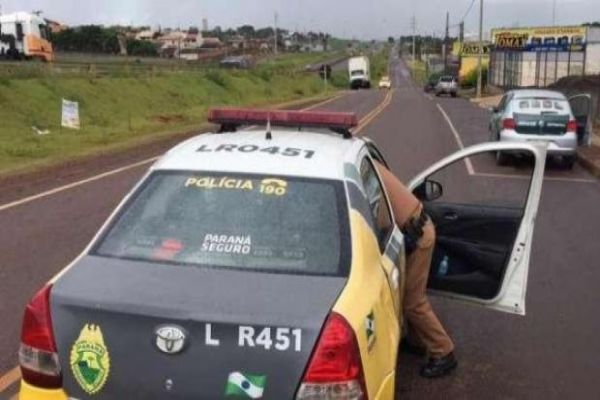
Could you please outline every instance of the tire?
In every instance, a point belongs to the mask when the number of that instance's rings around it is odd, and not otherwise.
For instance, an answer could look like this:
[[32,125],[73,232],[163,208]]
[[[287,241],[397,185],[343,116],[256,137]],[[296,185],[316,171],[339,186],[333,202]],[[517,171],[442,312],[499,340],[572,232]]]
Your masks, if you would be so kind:
[[452,98],[456,98],[457,97],[457,93],[453,92],[452,91],[451,96]]
[[576,162],[576,156],[567,156],[563,158],[563,164],[566,169],[571,170],[573,169]]
[[505,166],[509,164],[510,158],[509,160],[509,155],[504,152],[499,151],[497,152],[496,153],[496,164],[499,166]]

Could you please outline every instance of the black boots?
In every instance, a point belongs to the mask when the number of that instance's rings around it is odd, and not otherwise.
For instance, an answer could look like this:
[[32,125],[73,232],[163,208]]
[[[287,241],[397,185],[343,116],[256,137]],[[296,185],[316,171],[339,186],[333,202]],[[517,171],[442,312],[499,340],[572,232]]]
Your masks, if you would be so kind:
[[457,367],[458,363],[453,353],[451,353],[443,357],[438,358],[430,357],[427,362],[422,368],[420,373],[422,377],[429,378],[435,378],[444,376],[448,374]]

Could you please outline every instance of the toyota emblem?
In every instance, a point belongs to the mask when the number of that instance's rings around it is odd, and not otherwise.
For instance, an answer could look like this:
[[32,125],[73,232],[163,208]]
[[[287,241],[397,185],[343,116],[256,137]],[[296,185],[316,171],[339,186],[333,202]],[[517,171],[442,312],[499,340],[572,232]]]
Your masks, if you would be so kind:
[[186,342],[186,335],[182,328],[172,325],[165,325],[156,329],[155,333],[156,339],[155,343],[158,349],[165,354],[175,354],[180,353],[184,349]]

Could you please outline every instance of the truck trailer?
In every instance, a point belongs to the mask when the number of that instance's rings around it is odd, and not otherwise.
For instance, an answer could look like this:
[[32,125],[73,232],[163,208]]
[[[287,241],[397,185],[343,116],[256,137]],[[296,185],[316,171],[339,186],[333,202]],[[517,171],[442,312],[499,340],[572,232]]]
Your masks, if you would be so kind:
[[364,56],[350,58],[348,62],[348,67],[350,87],[352,89],[366,88],[370,88],[371,84],[370,79],[370,63],[368,57]]
[[18,12],[9,14],[0,15],[0,59],[24,60],[35,59],[45,61],[53,61],[54,57],[53,47],[49,40],[49,30],[46,21],[38,15],[25,12]]

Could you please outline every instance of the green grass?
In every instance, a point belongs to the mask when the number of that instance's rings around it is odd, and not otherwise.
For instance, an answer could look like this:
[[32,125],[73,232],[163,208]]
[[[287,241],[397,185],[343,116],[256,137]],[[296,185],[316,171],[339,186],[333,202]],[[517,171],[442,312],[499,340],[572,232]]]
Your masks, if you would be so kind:
[[425,62],[418,60],[413,61],[408,61],[407,63],[413,79],[418,85],[423,85],[427,82],[428,78],[427,74],[427,70]]
[[[205,120],[207,109],[215,105],[226,105],[261,106],[314,96],[323,92],[323,86],[317,75],[300,72],[288,66],[305,62],[297,58],[284,69],[275,68],[271,65],[261,65],[252,71],[241,71],[209,69],[205,71],[162,73],[155,76],[90,78],[76,77],[69,78],[52,76],[33,79],[15,79],[3,78],[0,83],[0,174],[66,160],[82,155],[120,146],[172,132],[188,131],[199,127]],[[61,98],[79,101],[82,130],[60,129]],[[33,126],[42,129],[49,129],[52,133],[42,136],[34,133]]]

